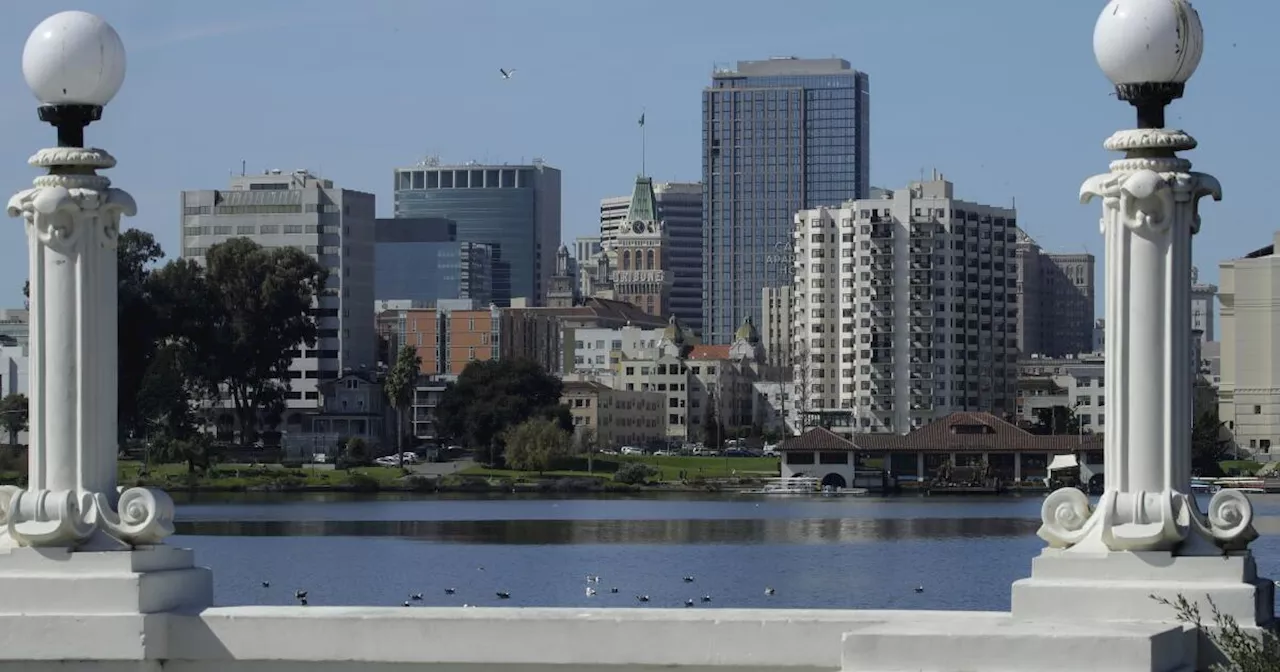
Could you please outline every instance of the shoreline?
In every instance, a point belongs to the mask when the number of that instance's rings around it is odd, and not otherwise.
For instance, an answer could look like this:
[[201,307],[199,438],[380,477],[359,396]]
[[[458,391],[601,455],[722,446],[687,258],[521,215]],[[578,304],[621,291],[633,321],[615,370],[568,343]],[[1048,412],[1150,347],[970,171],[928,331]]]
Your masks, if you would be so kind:
[[[229,485],[213,484],[163,488],[167,493],[188,495],[245,493],[260,494],[417,494],[536,495],[575,494],[592,495],[679,494],[694,494],[736,496],[757,496],[767,498],[823,498],[823,493],[802,494],[773,497],[749,493],[747,488],[732,487],[728,488],[713,485],[669,484],[630,485],[608,482],[608,486],[566,484],[561,480],[549,479],[541,482],[498,483],[413,484],[363,485]],[[1007,497],[1014,498],[1045,495],[1049,490],[1041,488],[1010,488],[997,493],[929,493],[925,490],[908,488],[887,492],[869,492],[864,495],[843,495],[842,498],[921,497],[941,497],[951,499],[961,499],[981,497]],[[157,483],[148,487],[160,487]]]

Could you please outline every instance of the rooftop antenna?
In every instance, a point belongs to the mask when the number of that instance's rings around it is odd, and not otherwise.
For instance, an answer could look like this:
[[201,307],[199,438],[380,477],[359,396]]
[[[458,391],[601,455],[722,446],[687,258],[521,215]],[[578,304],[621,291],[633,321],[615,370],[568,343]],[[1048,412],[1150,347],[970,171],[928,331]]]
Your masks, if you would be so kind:
[[246,161],[242,158],[241,165],[241,171],[240,176],[243,177],[246,175]]

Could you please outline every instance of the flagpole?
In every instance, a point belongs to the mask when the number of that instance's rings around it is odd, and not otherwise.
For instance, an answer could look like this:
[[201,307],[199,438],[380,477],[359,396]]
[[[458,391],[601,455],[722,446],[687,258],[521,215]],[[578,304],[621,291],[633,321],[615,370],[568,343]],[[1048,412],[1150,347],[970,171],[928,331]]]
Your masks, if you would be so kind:
[[642,175],[647,175],[646,169],[647,157],[646,129],[645,124],[645,111],[642,107],[642,114],[640,120],[640,125],[642,145]]

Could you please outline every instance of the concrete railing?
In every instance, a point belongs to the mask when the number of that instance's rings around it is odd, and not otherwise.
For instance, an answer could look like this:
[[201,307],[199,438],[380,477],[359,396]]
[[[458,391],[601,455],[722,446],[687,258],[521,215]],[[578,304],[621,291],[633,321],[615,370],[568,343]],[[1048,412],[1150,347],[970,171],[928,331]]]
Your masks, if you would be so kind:
[[[894,661],[920,661],[919,642],[909,633],[912,626],[928,632],[1009,631],[985,638],[968,659],[982,670],[1012,670],[1007,660],[1035,662],[1026,669],[1054,671],[1168,669],[1147,667],[1157,646],[1182,659],[1196,642],[1175,626],[1154,638],[1148,630],[1133,633],[1126,646],[1090,646],[1098,630],[1063,624],[1050,638],[1042,629],[1019,628],[1008,613],[982,612],[805,610],[472,608],[232,607],[207,609],[197,614],[0,616],[0,670],[79,672],[173,671],[190,672],[246,672],[468,670],[550,671],[567,667],[624,672],[674,667],[695,670],[860,670],[882,672],[902,669]],[[983,665],[983,649],[992,650],[994,657]],[[901,633],[906,636],[886,636],[885,628]]]

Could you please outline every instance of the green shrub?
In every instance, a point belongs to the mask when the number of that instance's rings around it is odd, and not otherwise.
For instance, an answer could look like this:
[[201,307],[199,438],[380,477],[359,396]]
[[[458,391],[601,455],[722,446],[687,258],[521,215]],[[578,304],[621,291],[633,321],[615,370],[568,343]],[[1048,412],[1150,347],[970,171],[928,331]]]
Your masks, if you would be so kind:
[[628,484],[643,484],[660,473],[657,469],[647,464],[640,462],[628,462],[620,467],[614,474],[614,480],[621,483]]
[[1264,630],[1256,636],[1243,630],[1233,616],[1221,612],[1211,598],[1206,597],[1213,616],[1213,625],[1207,626],[1203,623],[1200,607],[1180,595],[1173,602],[1152,594],[1151,598],[1175,610],[1179,620],[1195,627],[1208,642],[1228,659],[1228,665],[1216,664],[1211,668],[1213,672],[1280,672],[1280,638],[1274,631]]
[[373,477],[363,473],[356,472],[350,474],[348,480],[351,487],[356,490],[361,491],[377,491],[380,486],[379,481]]

